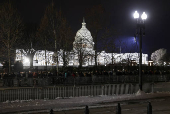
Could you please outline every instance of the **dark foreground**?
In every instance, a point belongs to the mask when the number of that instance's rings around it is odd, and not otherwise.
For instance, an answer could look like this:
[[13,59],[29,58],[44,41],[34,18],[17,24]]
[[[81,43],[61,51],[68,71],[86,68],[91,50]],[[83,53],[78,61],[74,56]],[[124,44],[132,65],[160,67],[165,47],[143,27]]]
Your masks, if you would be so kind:
[[[152,105],[152,113],[155,114],[170,114],[170,105],[169,107],[170,101],[170,97],[166,97],[162,98],[151,99],[143,100],[138,100],[124,101],[120,102],[122,111],[122,114],[147,114],[147,111],[148,101],[150,101]],[[103,106],[101,107],[95,108],[92,106],[89,107],[90,113],[91,114],[116,114],[116,102],[112,103],[106,103],[100,104],[98,104]],[[81,110],[66,110],[54,112],[54,114],[84,114],[84,109],[79,109]],[[43,112],[36,113],[32,112],[31,114],[49,114],[50,110],[48,113],[46,112],[43,113]]]

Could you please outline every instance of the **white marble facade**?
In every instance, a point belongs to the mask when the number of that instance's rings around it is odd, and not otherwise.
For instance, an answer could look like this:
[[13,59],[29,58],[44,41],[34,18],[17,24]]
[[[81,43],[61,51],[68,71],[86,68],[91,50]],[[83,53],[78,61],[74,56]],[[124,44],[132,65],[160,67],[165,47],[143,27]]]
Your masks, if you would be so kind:
[[[83,18],[82,28],[76,32],[75,40],[73,43],[73,51],[66,53],[69,53],[69,59],[68,66],[77,66],[79,65],[78,58],[80,52],[83,52],[85,61],[83,62],[83,66],[94,65],[94,44],[93,39],[90,32],[86,27],[86,24],[84,19]],[[97,60],[97,64],[100,65],[104,65],[111,64],[113,61],[113,64],[124,62],[125,62],[128,60],[132,60],[136,61],[137,65],[139,62],[139,53],[107,53],[104,51],[100,52],[98,52]],[[47,62],[47,66],[55,66],[56,64],[53,59],[54,52],[52,51],[46,51],[46,61],[45,58],[45,51],[43,50],[37,50],[35,54],[33,60],[33,66],[45,66],[45,62]],[[23,51],[22,55],[21,52],[22,49],[17,49],[16,52],[16,61],[22,61],[24,66],[28,66],[30,65],[29,62],[30,62],[28,57],[26,56],[26,52]],[[57,65],[61,66],[63,65],[63,61],[61,55],[63,50],[61,48],[59,52],[58,50],[58,60],[59,64]],[[148,64],[148,54],[142,54],[142,64]],[[112,58],[113,56],[113,60]]]

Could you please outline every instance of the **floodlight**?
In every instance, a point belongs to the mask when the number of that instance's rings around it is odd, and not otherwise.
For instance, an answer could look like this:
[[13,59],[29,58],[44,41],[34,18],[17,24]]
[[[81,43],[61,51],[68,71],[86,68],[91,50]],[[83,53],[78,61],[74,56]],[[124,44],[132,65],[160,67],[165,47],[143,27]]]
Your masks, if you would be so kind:
[[147,18],[147,16],[145,12],[143,12],[143,14],[141,16],[142,20],[146,20]]
[[25,58],[23,62],[26,63],[30,62],[29,58]]
[[134,17],[135,19],[139,18],[139,13],[136,11],[135,10]]
[[134,41],[136,42],[136,37],[134,37]]

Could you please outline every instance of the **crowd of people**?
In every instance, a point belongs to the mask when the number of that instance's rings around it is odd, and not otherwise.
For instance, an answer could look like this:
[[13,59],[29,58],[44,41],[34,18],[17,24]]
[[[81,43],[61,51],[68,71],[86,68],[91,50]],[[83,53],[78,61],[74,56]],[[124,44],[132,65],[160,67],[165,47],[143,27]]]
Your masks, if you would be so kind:
[[[33,83],[37,84],[36,79],[39,78],[39,79],[46,78],[50,78],[52,84],[56,83],[61,84],[59,83],[64,83],[66,79],[70,78],[70,77],[74,78],[79,77],[84,77],[101,76],[111,76],[128,75],[137,75],[139,74],[138,70],[130,71],[126,70],[122,69],[124,70],[108,71],[104,71],[86,72],[68,72],[70,71],[64,72],[48,72],[44,71],[34,72],[29,71],[25,72],[17,72],[9,74],[5,73],[1,73],[0,75],[0,79],[3,80],[3,86],[13,86],[14,84],[14,79],[18,81],[18,86],[21,86],[21,79],[31,79],[36,82]],[[169,74],[170,72],[168,71],[163,71],[159,70],[151,71],[153,70],[145,71],[143,69],[142,74],[147,75],[160,75]]]
[[[68,72],[70,71],[64,72],[48,72],[44,71],[32,72],[31,71],[25,72],[17,72],[13,73],[15,72],[9,74],[7,73],[0,73],[0,79],[5,79],[10,78],[10,79],[26,77],[27,78],[43,78],[56,76],[61,77],[67,78],[68,77],[90,77],[94,75],[106,75],[110,76],[119,75],[138,75],[139,73],[138,69],[136,70],[131,71],[125,70],[107,71],[103,71],[87,72],[88,71],[84,72]],[[168,71],[157,70],[151,71],[153,70],[146,71],[142,70],[142,74],[149,75],[159,75],[170,74],[170,72]]]
[[21,86],[21,83],[22,79],[33,79],[31,80],[36,81],[32,83],[38,84],[37,79],[51,79],[51,83],[59,83],[59,84],[64,82],[67,78],[72,77],[72,78],[81,77],[90,77],[92,76],[90,72],[68,72],[70,71],[66,72],[48,72],[44,71],[34,72],[29,71],[27,72],[17,72],[9,74],[7,73],[1,73],[0,75],[0,79],[3,80],[3,86],[14,86],[14,80],[17,80],[18,84],[18,86]]

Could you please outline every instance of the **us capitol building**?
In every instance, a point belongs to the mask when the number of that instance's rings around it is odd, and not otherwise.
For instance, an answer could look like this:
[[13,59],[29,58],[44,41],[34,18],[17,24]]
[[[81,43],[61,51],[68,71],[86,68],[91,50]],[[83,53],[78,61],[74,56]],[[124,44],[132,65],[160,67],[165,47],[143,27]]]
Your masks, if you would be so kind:
[[[75,67],[79,66],[80,62],[79,63],[80,57],[80,55],[83,62],[82,61],[82,66],[84,66],[95,65],[95,61],[94,54],[95,53],[94,48],[95,43],[93,42],[93,38],[91,35],[90,31],[86,28],[86,24],[83,18],[82,28],[76,32],[75,40],[73,43],[73,50],[70,52],[69,53],[68,66],[75,66]],[[100,51],[102,52],[97,52],[97,64],[100,65],[105,65],[105,66],[109,64],[116,64],[123,62],[127,61],[125,60],[135,61],[136,64],[140,63],[139,62],[139,53],[107,53],[104,51]],[[43,50],[37,50],[33,58],[33,66],[45,66],[45,62],[47,61],[47,66],[55,66],[57,65],[56,61],[53,60],[54,52],[52,51],[46,51],[46,61],[45,58],[45,51]],[[23,66],[28,67],[29,67],[30,63],[29,59],[23,49],[17,49],[16,52],[16,57],[15,61],[21,61],[23,62]],[[60,51],[57,52],[58,58],[58,66],[63,66],[63,60],[61,55],[63,50],[61,48]],[[148,64],[148,54],[142,54],[142,64]],[[132,64],[131,64],[132,66],[134,65]],[[113,61],[112,59],[113,56]],[[114,63],[113,62],[114,59]]]

